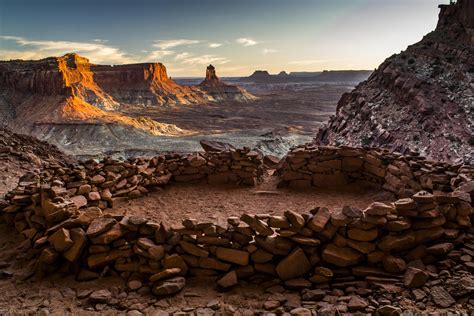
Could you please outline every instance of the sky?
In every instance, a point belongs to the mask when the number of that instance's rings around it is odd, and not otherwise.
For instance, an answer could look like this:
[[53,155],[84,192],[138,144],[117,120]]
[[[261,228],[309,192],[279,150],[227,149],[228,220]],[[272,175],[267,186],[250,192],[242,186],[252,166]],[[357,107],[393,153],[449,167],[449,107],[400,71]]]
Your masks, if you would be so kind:
[[220,76],[240,76],[249,75],[255,70],[267,70],[271,73],[299,71],[311,71],[353,69],[374,69],[386,58],[405,49],[409,45],[418,41],[436,26],[438,11],[437,5],[449,0],[127,0],[0,0],[0,60],[19,59],[35,59],[75,52],[98,64],[116,64],[150,62],[163,62],[167,68],[168,74],[175,77],[192,76],[204,76],[206,65],[213,64]]

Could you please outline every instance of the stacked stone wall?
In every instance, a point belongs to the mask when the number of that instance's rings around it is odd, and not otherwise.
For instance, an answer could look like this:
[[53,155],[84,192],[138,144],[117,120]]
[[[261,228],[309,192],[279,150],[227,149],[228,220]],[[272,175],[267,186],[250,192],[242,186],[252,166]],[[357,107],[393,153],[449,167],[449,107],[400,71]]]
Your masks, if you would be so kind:
[[309,144],[293,148],[283,159],[277,173],[281,180],[281,185],[287,185],[294,188],[323,187],[339,187],[359,183],[374,184],[401,197],[408,197],[421,190],[427,190],[431,192],[451,192],[474,177],[474,167],[460,164],[456,165],[442,162],[427,161],[424,157],[397,154],[386,150],[343,147],[316,146]]
[[[263,275],[278,278],[290,289],[304,289],[327,284],[344,287],[379,282],[401,282],[408,288],[420,287],[434,275],[428,266],[436,265],[448,270],[455,266],[472,272],[474,268],[473,260],[463,260],[474,251],[465,245],[474,243],[472,224],[474,216],[470,191],[457,189],[448,193],[438,190],[434,192],[420,191],[408,198],[401,198],[394,202],[374,202],[365,209],[348,206],[339,209],[315,208],[307,213],[285,212],[283,216],[257,215],[244,214],[240,217],[229,217],[226,227],[193,219],[183,219],[181,227],[171,227],[136,216],[114,216],[103,214],[102,209],[111,206],[121,198],[129,198],[142,195],[147,187],[165,184],[169,179],[188,181],[201,177],[179,178],[191,174],[205,174],[207,179],[224,165],[230,166],[225,172],[250,167],[250,162],[257,164],[255,172],[259,172],[259,158],[250,151],[239,152],[238,159],[232,159],[233,152],[219,154],[182,156],[171,155],[148,159],[132,159],[126,162],[107,161],[96,163],[91,161],[67,168],[63,166],[49,166],[35,181],[23,182],[7,196],[8,203],[1,206],[3,220],[23,235],[30,244],[32,257],[36,256],[38,273],[49,273],[56,270],[67,271],[81,281],[95,279],[106,273],[118,274],[129,282],[138,280],[141,286],[148,286],[156,296],[176,293],[184,287],[186,276],[215,276],[218,287],[226,288],[236,285],[239,280]],[[386,170],[397,161],[412,161],[401,157],[385,161],[383,157],[375,156],[356,163],[356,159],[362,159],[360,149],[352,149],[353,155],[347,156],[351,149],[345,148],[338,151],[342,162],[347,157],[352,158],[351,163],[343,162],[333,170],[344,170],[342,166],[362,164],[364,170],[371,170],[364,165],[380,160],[379,169]],[[462,184],[471,183],[465,174],[453,172],[466,167],[432,166],[436,172],[451,172],[450,185],[462,177]],[[384,177],[354,169],[364,176],[383,182]],[[317,161],[335,161],[334,154],[328,155],[325,149],[320,149],[328,159]],[[305,152],[300,163],[313,164]],[[226,164],[219,165],[214,159],[227,157]],[[194,173],[183,172],[188,168],[196,168],[201,171]],[[415,160],[424,169],[423,160]],[[104,191],[112,193],[104,198]],[[434,189],[440,189],[436,181]]]

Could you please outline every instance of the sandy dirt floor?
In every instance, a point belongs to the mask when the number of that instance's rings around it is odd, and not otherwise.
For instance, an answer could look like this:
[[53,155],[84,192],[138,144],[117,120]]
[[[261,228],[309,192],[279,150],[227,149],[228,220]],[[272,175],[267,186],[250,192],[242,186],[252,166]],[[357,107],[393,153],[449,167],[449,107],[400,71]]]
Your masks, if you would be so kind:
[[113,214],[138,215],[159,222],[163,222],[169,225],[179,225],[184,218],[193,218],[202,221],[210,221],[226,226],[228,216],[239,216],[244,213],[253,214],[261,214],[280,215],[289,210],[301,213],[307,213],[315,207],[322,206],[332,209],[348,205],[365,208],[372,202],[392,198],[389,193],[363,187],[355,186],[332,190],[312,188],[304,191],[287,189],[276,189],[277,177],[266,176],[264,182],[255,187],[213,186],[204,183],[172,184],[161,190],[153,192],[141,199],[128,201],[127,203],[106,211]]

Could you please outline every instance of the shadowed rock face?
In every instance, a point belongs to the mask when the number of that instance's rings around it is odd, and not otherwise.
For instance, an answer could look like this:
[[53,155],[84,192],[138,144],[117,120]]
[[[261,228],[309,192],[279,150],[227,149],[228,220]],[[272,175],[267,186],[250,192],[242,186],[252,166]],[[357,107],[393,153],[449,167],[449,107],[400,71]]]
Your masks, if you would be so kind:
[[206,70],[206,77],[205,81],[215,81],[219,80],[217,76],[215,71],[215,67],[211,65],[209,65]]
[[256,98],[245,90],[237,86],[227,84],[222,81],[217,77],[214,65],[209,65],[206,70],[206,77],[204,81],[199,84],[199,88],[204,91],[211,96],[216,100],[229,100],[246,101],[255,99]]
[[406,51],[392,56],[383,62],[367,81],[360,84],[350,93],[344,94],[338,103],[337,112],[319,132],[315,141],[320,144],[343,145],[358,146],[362,145],[387,147],[400,152],[419,152],[430,158],[452,161],[463,160],[467,161],[472,160],[471,151],[474,140],[470,129],[472,125],[472,102],[474,95],[472,84],[474,80],[474,0],[460,0],[456,4],[440,6],[439,21],[436,30],[428,34],[419,42],[408,47]]

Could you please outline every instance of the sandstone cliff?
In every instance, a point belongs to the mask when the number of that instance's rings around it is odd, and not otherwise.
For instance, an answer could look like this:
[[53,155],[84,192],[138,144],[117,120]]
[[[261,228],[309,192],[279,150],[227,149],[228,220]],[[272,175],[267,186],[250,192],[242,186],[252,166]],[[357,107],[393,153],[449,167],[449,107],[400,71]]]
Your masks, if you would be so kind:
[[103,66],[91,64],[87,59],[75,54],[67,54],[61,57],[51,57],[36,61],[0,61],[0,122],[19,132],[30,134],[53,143],[70,152],[66,147],[74,148],[73,144],[82,141],[93,142],[102,147],[132,139],[166,135],[170,136],[185,135],[191,133],[174,125],[158,122],[148,117],[131,117],[121,112],[121,108],[129,104],[153,106],[173,105],[206,102],[213,99],[198,88],[180,87],[168,77],[163,64],[143,64],[116,66]]
[[225,100],[247,101],[252,100],[256,98],[245,90],[237,86],[227,84],[222,81],[216,76],[215,66],[209,65],[206,70],[206,76],[204,81],[200,83],[199,88],[204,91],[209,95],[216,101]]
[[473,117],[474,47],[474,0],[460,0],[454,4],[440,6],[439,22],[435,30],[424,37],[420,42],[408,47],[406,51],[390,57],[380,65],[367,81],[362,83],[351,92],[342,96],[337,107],[337,112],[319,132],[315,141],[320,144],[331,144],[383,146],[402,152],[419,152],[431,158],[446,160],[472,160],[472,147],[474,140],[472,132]]
[[190,87],[180,86],[168,77],[165,66],[160,63],[146,63],[142,64],[117,65],[115,66],[105,65],[96,65],[92,66],[95,81],[116,100],[122,104],[127,104],[148,106],[161,105],[171,105],[201,103],[212,101],[212,98],[201,91]]

